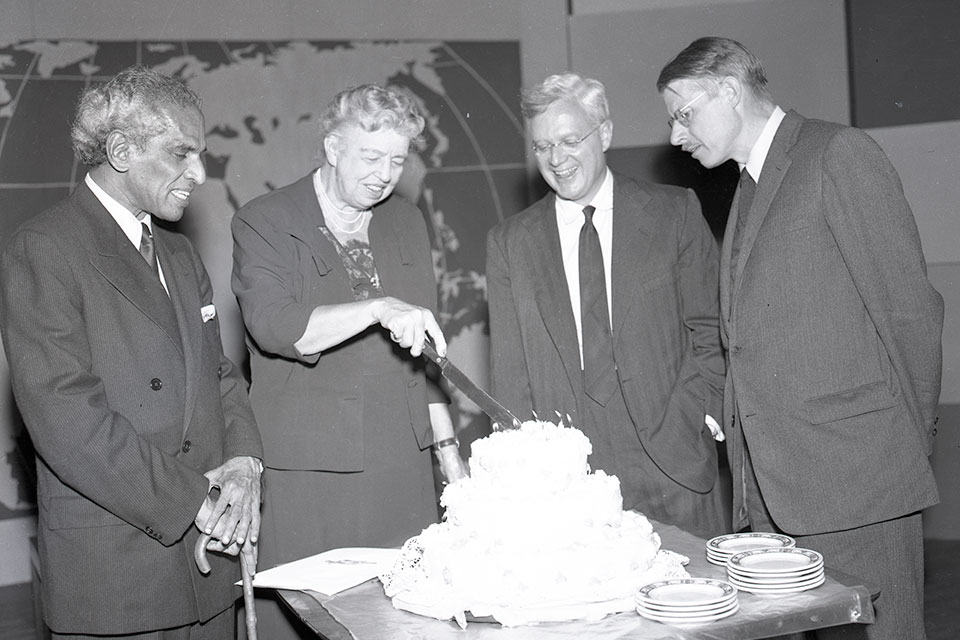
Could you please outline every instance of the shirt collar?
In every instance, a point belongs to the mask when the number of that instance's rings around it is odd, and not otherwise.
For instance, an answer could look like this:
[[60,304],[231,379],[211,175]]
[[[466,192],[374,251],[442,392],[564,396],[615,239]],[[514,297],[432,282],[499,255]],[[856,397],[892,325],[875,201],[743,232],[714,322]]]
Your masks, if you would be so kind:
[[[611,171],[607,168],[603,181],[598,191],[590,202],[590,205],[594,206],[597,212],[600,213],[612,211],[613,201],[613,180]],[[576,224],[582,223],[584,205],[557,197],[556,202],[556,208],[558,215],[558,221],[561,225]]]
[[768,119],[766,124],[759,137],[751,150],[747,163],[740,166],[741,170],[745,166],[748,172],[755,182],[758,182],[762,169],[775,135],[781,123],[785,116],[785,112],[777,105]]
[[142,233],[141,222],[145,222],[152,231],[152,216],[145,212],[142,221],[134,214],[110,195],[97,184],[88,172],[84,178],[85,183],[121,228],[124,233],[136,247],[139,247]]

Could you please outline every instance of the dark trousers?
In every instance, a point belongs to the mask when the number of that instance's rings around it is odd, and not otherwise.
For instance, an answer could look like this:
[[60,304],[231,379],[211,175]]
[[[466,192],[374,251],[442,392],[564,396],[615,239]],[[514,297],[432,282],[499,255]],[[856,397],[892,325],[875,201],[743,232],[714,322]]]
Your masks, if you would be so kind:
[[825,565],[863,579],[867,585],[881,592],[875,603],[876,620],[872,625],[851,624],[817,631],[814,636],[819,640],[850,639],[866,638],[870,640],[925,640],[923,613],[923,586],[924,582],[923,543],[921,514],[917,513],[848,530],[810,535],[795,535],[780,529],[772,519],[764,501],[747,451],[745,457],[743,478],[750,530],[769,531],[790,535],[796,539],[798,547],[811,549],[823,554]]

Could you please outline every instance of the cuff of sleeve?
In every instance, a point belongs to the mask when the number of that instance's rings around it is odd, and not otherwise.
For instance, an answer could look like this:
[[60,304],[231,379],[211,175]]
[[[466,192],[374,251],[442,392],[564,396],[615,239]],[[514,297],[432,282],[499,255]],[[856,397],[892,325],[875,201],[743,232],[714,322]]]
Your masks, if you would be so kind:
[[273,330],[275,338],[280,346],[277,353],[311,364],[316,362],[320,357],[320,353],[302,356],[294,345],[304,334],[314,309],[314,305],[292,304],[284,309],[283,313],[275,317]]
[[426,385],[427,403],[430,404],[436,403],[447,404],[451,403],[450,397],[447,394],[440,383],[428,376],[426,377]]

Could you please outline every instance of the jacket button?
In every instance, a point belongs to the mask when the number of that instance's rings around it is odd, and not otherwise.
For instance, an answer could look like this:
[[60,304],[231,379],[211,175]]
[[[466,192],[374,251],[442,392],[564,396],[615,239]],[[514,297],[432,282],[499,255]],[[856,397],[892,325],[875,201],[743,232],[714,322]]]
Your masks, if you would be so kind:
[[218,366],[218,367],[217,373],[218,379],[222,379],[223,373],[222,366]]
[[185,440],[182,444],[182,445],[181,449],[183,453],[187,453],[190,451],[192,444],[190,440]]
[[153,378],[150,382],[150,388],[155,391],[159,391],[163,385],[162,381],[158,378]]
[[730,348],[730,353],[733,354],[738,354],[742,349],[743,348],[739,345],[735,345]]
[[411,388],[413,388],[417,386],[417,380],[413,379],[415,380],[410,380],[408,383],[408,387]]

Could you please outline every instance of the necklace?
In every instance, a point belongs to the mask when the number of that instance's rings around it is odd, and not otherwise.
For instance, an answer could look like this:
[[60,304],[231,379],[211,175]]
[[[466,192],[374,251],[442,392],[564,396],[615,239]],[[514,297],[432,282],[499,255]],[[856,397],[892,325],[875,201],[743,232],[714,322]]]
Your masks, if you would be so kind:
[[314,183],[325,221],[342,234],[356,234],[362,229],[366,221],[366,214],[370,213],[370,209],[353,212],[347,212],[333,204],[324,187],[318,171],[315,175]]
[[365,215],[369,210],[357,212],[356,216],[352,219],[346,219],[342,216],[343,212],[335,207],[331,204],[332,209],[329,216],[324,210],[324,217],[326,221],[338,231],[345,234],[354,234],[360,231],[365,222]]

